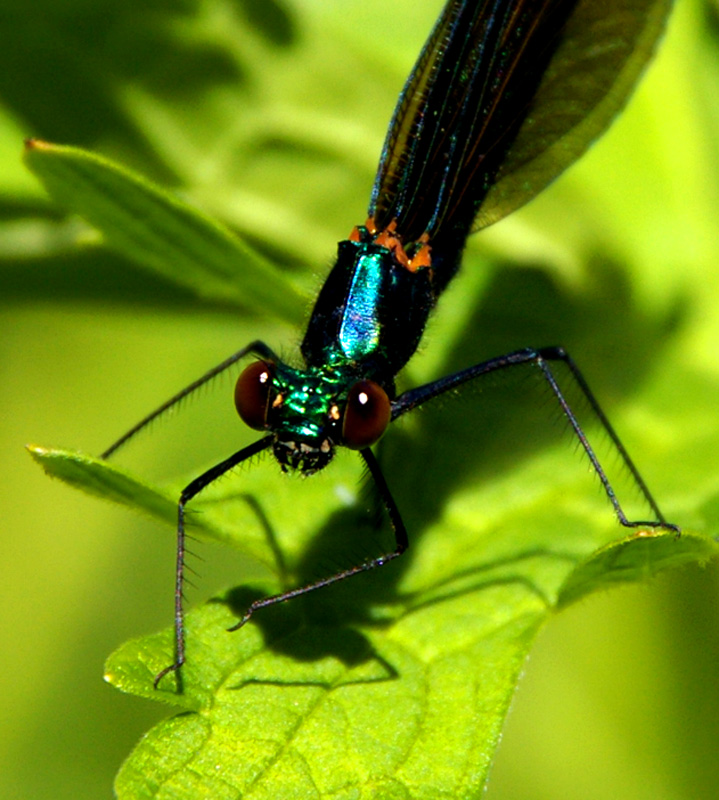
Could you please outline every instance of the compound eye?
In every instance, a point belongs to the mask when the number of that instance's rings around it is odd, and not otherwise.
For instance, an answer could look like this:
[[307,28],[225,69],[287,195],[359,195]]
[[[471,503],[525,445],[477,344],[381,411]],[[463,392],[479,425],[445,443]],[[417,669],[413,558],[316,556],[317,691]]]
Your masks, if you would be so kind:
[[391,404],[386,392],[375,382],[368,380],[363,380],[356,383],[350,390],[345,407],[342,432],[344,445],[352,449],[360,449],[370,446],[380,439],[389,424],[391,416]]
[[256,361],[246,367],[240,375],[235,386],[234,398],[237,411],[242,420],[251,428],[258,430],[265,430],[274,372],[272,365],[264,361]]

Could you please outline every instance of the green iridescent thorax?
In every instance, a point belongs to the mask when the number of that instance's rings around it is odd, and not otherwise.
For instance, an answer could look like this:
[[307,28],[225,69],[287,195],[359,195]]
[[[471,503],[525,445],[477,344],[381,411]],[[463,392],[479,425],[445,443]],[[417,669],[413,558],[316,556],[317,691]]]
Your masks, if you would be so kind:
[[270,415],[270,427],[281,440],[297,440],[310,444],[317,444],[328,437],[336,444],[339,432],[337,410],[343,403],[350,385],[355,379],[354,375],[348,368],[328,369],[311,368],[304,370],[295,369],[284,364],[278,364],[274,381],[275,396]]

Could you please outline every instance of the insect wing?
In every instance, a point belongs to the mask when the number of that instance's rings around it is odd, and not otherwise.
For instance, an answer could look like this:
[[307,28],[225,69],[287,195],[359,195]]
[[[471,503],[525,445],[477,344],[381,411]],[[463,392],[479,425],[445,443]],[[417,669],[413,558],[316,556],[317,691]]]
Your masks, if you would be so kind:
[[545,74],[525,121],[500,168],[475,220],[474,231],[490,225],[529,201],[585,152],[592,142],[602,134],[626,103],[662,36],[673,0],[583,0],[567,23],[562,40]]
[[381,230],[396,220],[398,233],[406,242],[417,241],[424,233],[437,245],[445,237],[461,242],[470,230],[488,226],[530,200],[585,151],[591,142],[607,127],[628,97],[662,32],[671,0],[499,0],[476,2],[451,0],[444,8],[402,92],[384,146],[368,214]]

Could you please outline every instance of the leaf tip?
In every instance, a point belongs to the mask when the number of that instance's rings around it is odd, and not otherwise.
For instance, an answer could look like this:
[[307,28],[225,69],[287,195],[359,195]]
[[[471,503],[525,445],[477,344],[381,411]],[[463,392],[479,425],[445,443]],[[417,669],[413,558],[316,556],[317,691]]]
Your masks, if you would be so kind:
[[24,146],[26,153],[34,150],[51,150],[53,147],[53,145],[43,140],[31,137],[24,139]]

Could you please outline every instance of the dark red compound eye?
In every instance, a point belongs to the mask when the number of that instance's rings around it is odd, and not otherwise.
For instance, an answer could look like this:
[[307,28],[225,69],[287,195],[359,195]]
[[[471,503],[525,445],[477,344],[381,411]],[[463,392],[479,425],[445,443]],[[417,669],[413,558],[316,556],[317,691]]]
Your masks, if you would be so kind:
[[369,446],[379,440],[385,431],[391,419],[391,404],[386,392],[375,382],[368,380],[363,380],[356,383],[350,390],[345,407],[342,432],[344,445],[351,449],[361,449]]
[[256,361],[246,367],[240,375],[236,383],[234,395],[236,409],[242,420],[250,427],[257,430],[263,430],[266,426],[268,409],[272,387],[273,369],[271,365],[263,361]]

